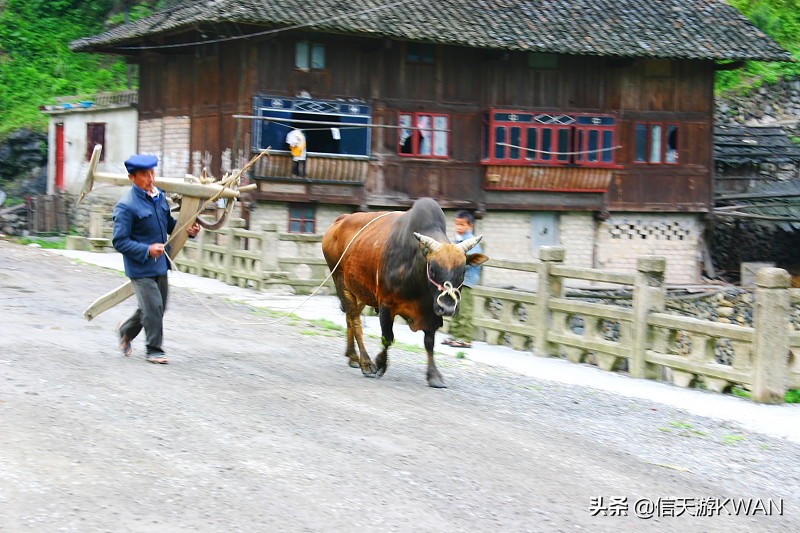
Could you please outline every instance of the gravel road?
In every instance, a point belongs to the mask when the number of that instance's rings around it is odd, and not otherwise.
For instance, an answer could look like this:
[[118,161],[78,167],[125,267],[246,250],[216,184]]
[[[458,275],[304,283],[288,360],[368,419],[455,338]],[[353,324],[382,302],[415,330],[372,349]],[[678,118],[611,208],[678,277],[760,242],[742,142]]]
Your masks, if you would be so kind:
[[[800,532],[800,444],[747,431],[732,424],[699,417],[653,402],[630,399],[588,388],[557,384],[442,354],[436,360],[450,388],[437,391],[426,386],[424,353],[392,349],[389,370],[383,379],[368,379],[345,364],[343,333],[298,319],[274,325],[267,314],[242,304],[173,287],[166,319],[165,346],[173,362],[165,366],[144,362],[142,340],[136,339],[134,356],[125,359],[116,349],[114,326],[134,309],[132,299],[87,323],[81,315],[90,302],[125,281],[119,274],[42,250],[0,241],[0,532],[22,532],[576,532],[660,531],[701,532]],[[752,517],[733,508],[737,500],[774,505]],[[648,502],[659,505],[648,520],[635,515],[648,513]],[[371,350],[377,352],[378,340],[368,340]],[[204,302],[221,316],[210,315]],[[713,509],[730,498],[724,509]]]

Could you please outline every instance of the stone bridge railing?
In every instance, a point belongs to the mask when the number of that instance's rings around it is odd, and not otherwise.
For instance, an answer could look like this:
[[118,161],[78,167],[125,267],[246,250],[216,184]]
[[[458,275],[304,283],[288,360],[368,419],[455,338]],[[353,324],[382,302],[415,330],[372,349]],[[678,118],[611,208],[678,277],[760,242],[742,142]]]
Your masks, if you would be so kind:
[[[626,370],[632,377],[665,380],[683,387],[697,386],[721,393],[735,387],[749,391],[755,402],[781,403],[788,389],[800,389],[800,329],[791,327],[790,316],[800,305],[800,289],[790,289],[790,276],[782,269],[763,269],[757,274],[752,325],[722,323],[666,312],[667,293],[664,281],[665,259],[657,256],[640,256],[635,274],[566,266],[562,247],[544,247],[539,262],[491,260],[484,267],[524,271],[537,279],[537,292],[479,286],[474,289],[475,323],[487,343],[507,345],[543,356],[563,357],[575,363],[590,362],[607,371]],[[322,283],[328,272],[320,247],[321,235],[302,235],[279,232],[274,224],[257,231],[242,229],[243,221],[234,218],[223,230],[205,231],[186,244],[176,262],[180,270],[245,287],[308,294]],[[632,298],[623,305],[598,298],[589,301],[567,297],[566,287],[632,288]],[[321,293],[330,294],[334,285],[328,280]]]
[[[538,277],[536,294],[479,286],[474,289],[476,325],[483,329],[488,344],[507,344],[516,349],[532,349],[537,355],[563,357],[573,362],[592,362],[604,370],[626,369],[632,377],[668,380],[682,387],[700,386],[720,393],[737,386],[750,391],[755,402],[783,403],[786,390],[800,388],[800,333],[790,326],[791,307],[800,303],[800,289],[790,289],[790,276],[782,269],[764,269],[758,273],[753,326],[723,324],[665,312],[666,290],[664,282],[665,259],[657,256],[639,257],[636,274],[628,274],[565,266],[563,248],[542,248],[540,263],[525,263],[491,260],[486,267],[529,271]],[[565,297],[566,283],[581,286],[592,285],[633,287],[632,306],[572,300]],[[734,355],[724,358],[718,356],[722,352]]]
[[[243,229],[244,221],[240,219],[232,219],[220,230],[202,230],[195,239],[187,241],[176,260],[179,271],[220,280],[233,285],[261,290],[268,289],[307,294],[319,286],[328,275],[328,267],[321,254],[321,235],[305,235],[277,232],[277,224],[268,224],[260,231]],[[329,294],[334,285],[329,279],[320,294]]]

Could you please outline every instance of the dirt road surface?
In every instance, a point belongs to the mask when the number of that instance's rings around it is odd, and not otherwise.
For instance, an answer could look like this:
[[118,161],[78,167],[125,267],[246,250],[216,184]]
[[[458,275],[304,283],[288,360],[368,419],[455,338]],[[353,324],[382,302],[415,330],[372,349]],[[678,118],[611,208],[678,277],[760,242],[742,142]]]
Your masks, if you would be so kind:
[[[659,531],[702,532],[800,532],[800,444],[747,431],[728,423],[702,418],[666,406],[586,388],[556,384],[445,355],[437,357],[449,389],[437,390],[425,386],[425,354],[394,349],[386,377],[370,380],[345,364],[343,333],[298,320],[267,326],[270,316],[242,304],[173,287],[166,319],[165,346],[173,362],[167,366],[145,363],[141,338],[135,341],[135,355],[127,359],[117,351],[114,326],[134,310],[132,299],[87,323],[82,311],[96,298],[126,281],[121,275],[41,250],[0,241],[0,532],[577,532]],[[751,508],[749,514],[735,507],[740,500]],[[379,341],[370,339],[370,349],[376,353]],[[223,318],[209,313],[204,301]]]

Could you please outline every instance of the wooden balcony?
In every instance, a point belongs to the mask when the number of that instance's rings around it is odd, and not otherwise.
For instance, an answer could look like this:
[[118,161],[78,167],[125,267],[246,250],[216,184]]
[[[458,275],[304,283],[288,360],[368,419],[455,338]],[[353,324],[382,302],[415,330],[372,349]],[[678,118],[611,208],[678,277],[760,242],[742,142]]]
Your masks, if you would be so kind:
[[277,153],[262,157],[253,167],[251,177],[259,185],[255,195],[257,200],[273,201],[338,203],[350,205],[362,205],[364,201],[364,185],[366,181],[369,165],[369,160],[326,155],[309,155],[306,162],[306,177],[292,176],[293,161],[291,155]]

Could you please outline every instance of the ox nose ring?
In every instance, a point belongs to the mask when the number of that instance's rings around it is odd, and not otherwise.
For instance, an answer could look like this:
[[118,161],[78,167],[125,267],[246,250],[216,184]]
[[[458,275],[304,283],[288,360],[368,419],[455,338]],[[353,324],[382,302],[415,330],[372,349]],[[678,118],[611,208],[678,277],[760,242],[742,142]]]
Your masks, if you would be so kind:
[[450,281],[445,281],[440,288],[440,293],[437,297],[436,301],[439,306],[443,308],[442,299],[445,295],[449,295],[453,299],[455,303],[455,307],[457,308],[460,301],[460,293],[459,289],[454,287]]

